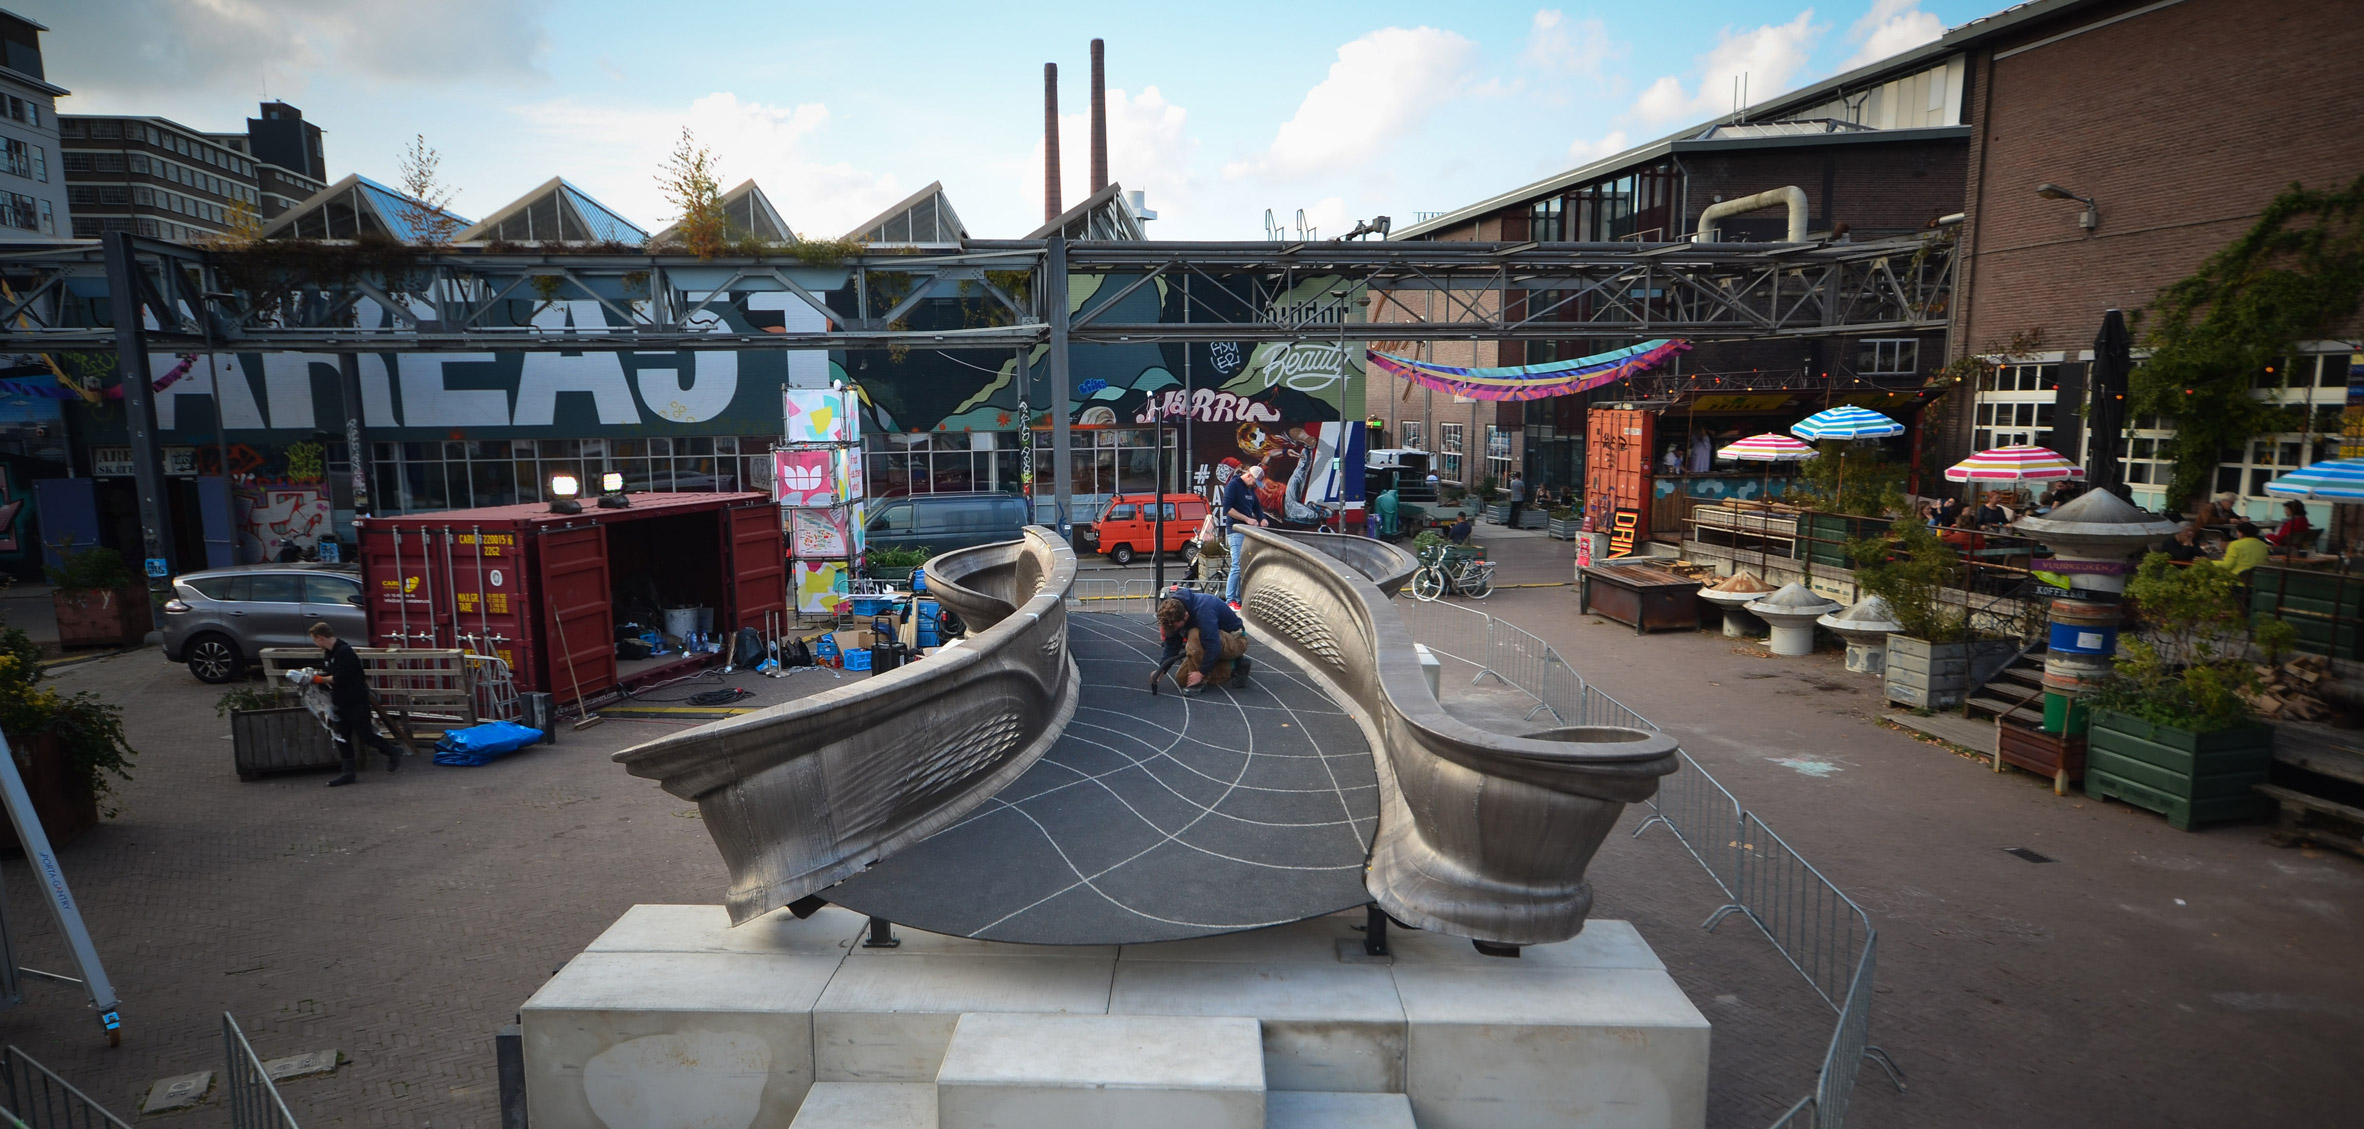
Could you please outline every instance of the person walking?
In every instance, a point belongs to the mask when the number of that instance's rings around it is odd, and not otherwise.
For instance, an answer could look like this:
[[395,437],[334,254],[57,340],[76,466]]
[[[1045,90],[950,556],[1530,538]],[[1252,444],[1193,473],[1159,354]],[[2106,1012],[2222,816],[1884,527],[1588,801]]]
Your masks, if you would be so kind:
[[[359,747],[365,741],[384,755],[388,772],[398,771],[404,751],[377,733],[371,723],[370,696],[365,673],[358,655],[350,645],[336,637],[333,627],[325,622],[314,622],[307,631],[312,642],[325,652],[325,673],[309,673],[308,681],[328,687],[335,717],[333,729],[343,773],[327,783],[329,787],[356,783]],[[303,676],[305,671],[292,671],[290,675]]]
[[1518,528],[1519,517],[1527,498],[1527,487],[1521,474],[1514,472],[1509,483],[1509,504],[1506,525],[1513,529]]
[[1158,605],[1157,616],[1163,647],[1160,667],[1151,676],[1152,685],[1179,661],[1173,676],[1186,694],[1217,686],[1243,689],[1252,664],[1245,654],[1248,643],[1244,623],[1233,606],[1209,594],[1178,588],[1170,588]]
[[1230,556],[1230,571],[1226,585],[1225,601],[1234,612],[1238,610],[1243,571],[1244,528],[1248,526],[1268,527],[1269,523],[1257,497],[1256,487],[1265,474],[1261,465],[1250,465],[1226,483],[1223,499],[1223,513]]

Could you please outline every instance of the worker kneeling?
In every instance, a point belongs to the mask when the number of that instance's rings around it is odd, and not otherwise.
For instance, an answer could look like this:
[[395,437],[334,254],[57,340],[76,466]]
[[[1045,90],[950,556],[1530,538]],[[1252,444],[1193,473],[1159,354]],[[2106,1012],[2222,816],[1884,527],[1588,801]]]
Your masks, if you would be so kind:
[[1157,614],[1164,650],[1160,666],[1151,679],[1151,690],[1170,669],[1185,693],[1202,692],[1209,686],[1244,687],[1252,662],[1245,657],[1248,641],[1241,618],[1222,598],[1212,594],[1177,588],[1169,590],[1158,606]]

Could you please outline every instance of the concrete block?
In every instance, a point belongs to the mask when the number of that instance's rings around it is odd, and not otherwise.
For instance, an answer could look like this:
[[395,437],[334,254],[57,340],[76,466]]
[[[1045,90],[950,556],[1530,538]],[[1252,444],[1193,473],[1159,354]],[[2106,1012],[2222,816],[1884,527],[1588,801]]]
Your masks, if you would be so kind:
[[1119,961],[1198,961],[1264,964],[1291,963],[1336,964],[1334,942],[1350,938],[1359,946],[1363,934],[1351,927],[1364,919],[1360,910],[1350,915],[1333,915],[1272,927],[1186,940],[1122,946]]
[[1576,938],[1547,945],[1526,946],[1515,960],[1479,956],[1467,939],[1426,931],[1391,929],[1388,934],[1391,952],[1403,960],[1501,970],[1513,967],[1602,968],[1664,970],[1664,964],[1630,923],[1620,920],[1591,920]]
[[864,927],[867,918],[835,906],[825,907],[808,919],[800,920],[783,908],[741,926],[731,927],[727,909],[719,905],[640,904],[632,907],[588,946],[585,952],[684,952],[825,955],[847,951]]
[[789,1129],[938,1129],[937,1088],[933,1083],[840,1083],[822,1082],[813,1084]]
[[1705,1125],[1709,1025],[1666,972],[1651,969],[1563,968],[1471,955],[1463,962],[1399,959],[1393,970],[1406,1015],[1406,1089],[1422,1129],[1533,1129],[1547,1125],[1588,1129],[1700,1129]]
[[[863,948],[858,936],[852,950],[853,955],[869,958],[908,956],[954,955],[959,956],[1023,956],[1107,960],[1117,957],[1118,945],[1090,945],[1072,946],[1024,944],[963,938],[897,925],[893,931],[902,944],[891,948]],[[864,924],[865,931],[868,918],[840,910]]]
[[1266,1098],[1266,1129],[1417,1129],[1409,1100],[1401,1093],[1350,1093],[1291,1091],[1270,1091]]
[[1263,1059],[1256,1021],[1248,1018],[973,1014],[962,1016],[937,1077],[941,1129],[1093,1129],[1120,1125],[1132,1129],[1263,1129],[1265,1118]]
[[811,1008],[843,956],[724,953],[600,953],[581,954],[524,1004],[522,1020],[529,1114],[536,1125],[647,1129],[684,1125],[729,1129],[789,1123],[813,1080]]
[[[1345,965],[1331,957],[1326,963],[1121,960],[1108,1004],[1111,1015],[1247,1016],[1261,1023],[1266,1085],[1271,1090],[1402,1092],[1404,1084],[1405,1019],[1389,969],[1382,965]],[[1317,956],[1329,956],[1315,945],[1300,945]]]
[[933,1080],[962,1012],[1000,1012],[1105,1014],[1115,958],[1037,950],[1009,955],[958,955],[915,952],[884,959],[847,958],[813,1009],[816,1080],[845,1082],[924,1082]]
[[142,1115],[175,1111],[195,1107],[211,1089],[213,1075],[212,1071],[200,1071],[194,1073],[164,1078],[153,1083],[141,1105]]
[[1430,691],[1432,696],[1441,700],[1441,683],[1442,669],[1441,662],[1426,644],[1415,643],[1414,648],[1420,667],[1423,679]]
[[264,1074],[275,1083],[315,1075],[333,1073],[339,1064],[340,1056],[336,1049],[331,1048],[266,1061],[261,1064]]

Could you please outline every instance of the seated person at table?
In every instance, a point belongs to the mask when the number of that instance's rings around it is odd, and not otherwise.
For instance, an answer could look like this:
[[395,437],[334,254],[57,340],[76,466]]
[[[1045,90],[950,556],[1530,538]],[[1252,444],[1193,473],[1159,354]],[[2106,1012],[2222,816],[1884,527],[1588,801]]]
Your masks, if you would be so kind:
[[1939,534],[1939,541],[1960,550],[1976,550],[1984,547],[1985,538],[1979,531],[1981,527],[1976,511],[1964,511],[1957,518],[1953,526]]
[[2226,547],[2223,557],[2215,563],[2239,575],[2244,575],[2268,559],[2271,549],[2258,535],[2258,528],[2252,523],[2243,520],[2235,526],[2236,538]]
[[2267,543],[2278,549],[2289,550],[2304,550],[2311,545],[2313,532],[2302,503],[2296,500],[2286,500],[2284,504],[2285,520],[2275,532],[2266,538]]
[[2177,563],[2188,563],[2204,558],[2206,554],[2197,537],[2197,529],[2193,522],[2184,521],[2179,528],[2159,549]]
[[1941,527],[1950,527],[1956,524],[1962,509],[1962,502],[1957,496],[1944,499],[1938,510],[1936,524]]
[[2014,520],[2015,516],[2004,504],[2005,495],[1998,492],[1989,494],[1977,512],[1978,523],[1983,527],[1988,527],[2004,525]]

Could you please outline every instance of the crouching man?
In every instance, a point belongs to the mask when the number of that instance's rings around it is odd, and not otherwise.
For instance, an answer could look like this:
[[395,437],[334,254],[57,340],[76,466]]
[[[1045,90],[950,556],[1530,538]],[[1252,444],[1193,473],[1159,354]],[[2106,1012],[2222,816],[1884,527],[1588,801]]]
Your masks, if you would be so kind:
[[1169,590],[1158,606],[1157,617],[1164,649],[1160,667],[1152,676],[1152,685],[1170,669],[1185,693],[1203,692],[1208,686],[1244,687],[1252,663],[1245,655],[1248,641],[1241,618],[1220,596],[1178,588]]

